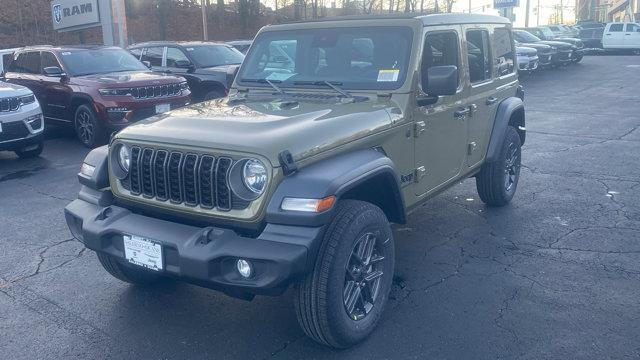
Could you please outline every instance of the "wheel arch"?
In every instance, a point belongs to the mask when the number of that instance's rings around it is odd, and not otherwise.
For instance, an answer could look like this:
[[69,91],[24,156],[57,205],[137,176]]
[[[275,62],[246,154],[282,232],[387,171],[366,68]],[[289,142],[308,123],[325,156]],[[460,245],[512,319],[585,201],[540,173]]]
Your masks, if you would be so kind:
[[494,161],[498,155],[503,142],[506,130],[508,126],[514,126],[520,136],[521,142],[523,145],[526,137],[525,116],[524,102],[519,98],[515,97],[509,97],[501,102],[498,106],[487,150],[486,158],[486,162],[490,162]]
[[84,105],[92,105],[94,101],[90,95],[82,93],[78,93],[73,95],[70,100],[70,104],[68,114],[71,121],[75,121],[75,114],[79,106]]
[[329,222],[332,218],[335,207],[322,213],[313,213],[286,211],[281,210],[282,201],[287,197],[320,199],[333,195],[339,199],[347,199],[367,201],[381,208],[390,222],[406,223],[406,215],[403,197],[398,176],[393,163],[385,154],[373,149],[366,149],[352,152],[325,159],[319,162],[303,168],[296,173],[285,178],[278,186],[269,202],[265,219],[269,223],[276,223],[306,226],[320,226]]

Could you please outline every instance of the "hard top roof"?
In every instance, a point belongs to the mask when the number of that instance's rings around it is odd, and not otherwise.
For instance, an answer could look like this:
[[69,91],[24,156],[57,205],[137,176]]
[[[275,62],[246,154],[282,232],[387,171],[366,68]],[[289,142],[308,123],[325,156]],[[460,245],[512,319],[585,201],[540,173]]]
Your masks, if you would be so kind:
[[227,45],[223,42],[213,41],[146,41],[148,42],[143,42],[130,45],[128,48],[134,48],[150,46],[165,46],[176,45],[180,46],[199,45]]

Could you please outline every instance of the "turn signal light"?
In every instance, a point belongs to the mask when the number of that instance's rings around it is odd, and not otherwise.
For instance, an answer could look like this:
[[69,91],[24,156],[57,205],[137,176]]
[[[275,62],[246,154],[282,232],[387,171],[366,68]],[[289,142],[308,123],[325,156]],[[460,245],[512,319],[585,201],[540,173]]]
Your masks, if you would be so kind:
[[313,212],[318,213],[323,212],[330,209],[334,205],[336,198],[334,195],[333,195],[320,199],[294,198],[285,198],[281,205],[281,209],[287,211],[292,211]]

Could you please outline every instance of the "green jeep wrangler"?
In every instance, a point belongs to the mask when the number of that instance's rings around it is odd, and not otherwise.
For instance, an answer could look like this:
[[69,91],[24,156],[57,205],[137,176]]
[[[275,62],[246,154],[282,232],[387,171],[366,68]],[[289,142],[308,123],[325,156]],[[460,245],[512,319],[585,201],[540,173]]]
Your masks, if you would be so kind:
[[385,309],[394,274],[394,243],[390,223],[404,223],[411,210],[463,179],[474,176],[480,198],[491,207],[508,204],[516,191],[520,172],[521,146],[525,140],[525,116],[510,22],[505,18],[480,15],[443,14],[413,17],[344,18],[264,27],[257,35],[228,97],[172,111],[130,126],[113,137],[109,145],[89,152],[78,175],[82,186],[78,198],[65,208],[66,219],[74,236],[95,252],[104,268],[116,278],[135,284],[147,284],[169,277],[221,291],[229,295],[249,300],[256,295],[279,295],[293,285],[297,318],[305,333],[319,343],[338,348],[351,346],[369,336]]

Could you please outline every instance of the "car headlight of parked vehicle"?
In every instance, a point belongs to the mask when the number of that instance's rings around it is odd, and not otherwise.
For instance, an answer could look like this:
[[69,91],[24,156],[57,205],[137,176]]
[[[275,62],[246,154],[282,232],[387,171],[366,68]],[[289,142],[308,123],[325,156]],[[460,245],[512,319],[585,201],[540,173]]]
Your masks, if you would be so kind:
[[185,90],[189,90],[189,87],[187,82],[185,81],[186,82],[182,82],[178,85],[180,85],[180,90],[184,91]]
[[252,158],[248,158],[235,163],[229,174],[229,183],[232,190],[237,196],[244,200],[249,201],[255,200],[265,191],[268,178],[268,174],[266,166],[260,160]]
[[130,169],[131,157],[131,148],[125,144],[121,143],[117,143],[114,147],[111,152],[110,161],[110,168],[112,172],[117,178],[122,179],[126,178],[128,174]]

